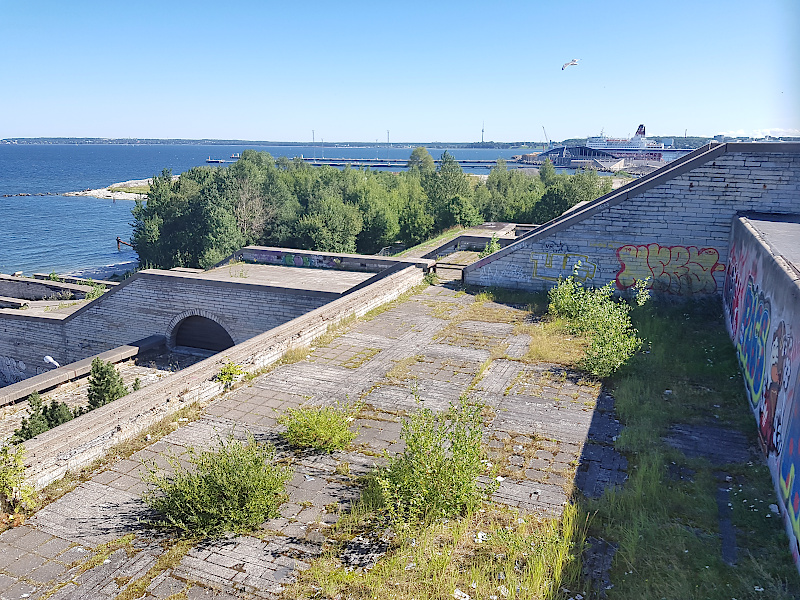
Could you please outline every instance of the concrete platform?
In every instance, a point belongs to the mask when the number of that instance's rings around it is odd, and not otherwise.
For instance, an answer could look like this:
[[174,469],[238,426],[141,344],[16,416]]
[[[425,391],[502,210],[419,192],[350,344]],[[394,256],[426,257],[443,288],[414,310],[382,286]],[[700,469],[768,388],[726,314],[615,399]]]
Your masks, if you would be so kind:
[[201,273],[181,273],[188,278],[243,283],[310,291],[319,291],[343,293],[352,287],[374,276],[376,273],[334,270],[259,264],[238,263],[219,267]]

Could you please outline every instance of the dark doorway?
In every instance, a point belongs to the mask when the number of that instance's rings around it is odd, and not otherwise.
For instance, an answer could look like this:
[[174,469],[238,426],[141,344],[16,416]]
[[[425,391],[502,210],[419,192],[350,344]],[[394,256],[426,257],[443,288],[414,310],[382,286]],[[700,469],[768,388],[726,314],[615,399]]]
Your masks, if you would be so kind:
[[177,328],[175,342],[176,346],[181,346],[216,351],[222,351],[235,345],[232,338],[224,328],[213,320],[199,316],[190,316],[182,321]]

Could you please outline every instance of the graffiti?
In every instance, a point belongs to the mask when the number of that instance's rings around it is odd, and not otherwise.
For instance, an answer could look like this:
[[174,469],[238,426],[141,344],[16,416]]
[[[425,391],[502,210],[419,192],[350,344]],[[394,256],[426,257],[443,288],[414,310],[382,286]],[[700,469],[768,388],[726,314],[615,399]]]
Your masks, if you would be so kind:
[[736,341],[736,348],[741,365],[749,396],[753,407],[757,406],[761,398],[765,373],[767,340],[770,327],[770,305],[769,301],[753,282],[752,278],[749,278],[745,297],[743,299],[740,333]]
[[623,245],[616,250],[620,266],[616,279],[618,289],[629,289],[639,280],[652,279],[649,287],[655,291],[680,295],[696,293],[711,294],[717,292],[717,284],[714,273],[725,270],[724,264],[719,263],[719,253],[716,249],[678,246],[664,246],[655,243],[647,245]]
[[294,253],[290,253],[279,251],[259,252],[253,259],[257,262],[262,263],[289,266],[328,269],[334,269],[339,267],[341,263],[341,259],[331,256]]
[[800,461],[800,379],[798,379],[794,390],[789,393],[785,401],[784,418],[788,418],[788,425],[782,447],[778,447],[777,468],[777,473],[779,496],[784,508],[788,524],[794,535],[793,551],[797,561],[798,555],[798,540],[800,540],[800,483],[797,478],[797,466]]
[[766,453],[775,453],[780,446],[782,431],[781,423],[784,410],[789,381],[792,375],[790,354],[793,343],[792,337],[787,332],[786,325],[782,320],[773,333],[769,362],[762,399],[758,407],[759,438]]
[[725,282],[723,286],[723,303],[728,322],[729,330],[734,337],[739,328],[740,309],[740,299],[742,296],[744,279],[741,275],[742,267],[740,260],[741,255],[737,251],[734,245],[730,251],[728,266],[726,274]]
[[512,263],[507,265],[503,268],[497,265],[493,264],[488,265],[480,269],[478,277],[478,285],[490,286],[497,285],[499,281],[503,280],[524,281],[527,279],[525,271],[520,267]]
[[533,264],[532,278],[556,282],[573,274],[577,280],[583,282],[589,279],[593,279],[598,269],[598,265],[590,261],[587,255],[565,253],[531,252],[530,260]]
[[25,372],[27,367],[23,361],[17,361],[10,357],[0,356],[0,379],[6,383],[4,384],[13,384],[26,378]]
[[547,241],[543,243],[544,252],[549,253],[567,253],[569,250],[566,244],[561,242],[551,241]]

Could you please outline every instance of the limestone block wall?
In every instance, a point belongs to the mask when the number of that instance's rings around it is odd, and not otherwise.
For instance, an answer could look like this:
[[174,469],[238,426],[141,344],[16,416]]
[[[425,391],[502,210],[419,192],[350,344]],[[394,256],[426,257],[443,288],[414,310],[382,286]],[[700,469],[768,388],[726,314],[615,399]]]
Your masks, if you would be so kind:
[[780,509],[790,541],[795,563],[800,567],[800,446],[800,273],[779,255],[775,254],[746,218],[734,220],[723,297],[726,325],[736,349],[752,411],[757,423],[759,439],[774,481]]
[[560,278],[570,275],[576,267],[578,279],[597,286],[612,282],[621,290],[629,289],[638,279],[650,278],[650,287],[656,292],[679,295],[720,293],[725,273],[732,219],[738,212],[800,213],[800,144],[724,144],[697,151],[651,175],[591,203],[580,210],[551,222],[523,239],[465,268],[464,277],[468,284],[538,290],[550,289]]
[[43,361],[45,355],[55,356],[60,354],[63,343],[61,332],[61,323],[60,319],[30,318],[15,315],[1,314],[0,319],[0,387],[12,384],[45,372],[54,368]]
[[150,270],[141,272],[64,319],[25,316],[24,310],[17,314],[0,313],[0,386],[8,385],[39,374],[49,369],[42,359],[47,354],[63,365],[154,335],[166,336],[169,345],[178,324],[187,317],[197,314],[211,319],[223,326],[237,344],[302,315],[340,297],[339,293],[287,289],[236,282],[225,282],[189,278],[167,271]]
[[135,276],[130,283],[105,294],[101,302],[95,302],[78,311],[64,323],[65,351],[64,361],[69,362],[151,335],[165,335],[170,343],[177,325],[188,316],[199,315],[212,319],[224,327],[236,344],[253,337],[323,305],[339,297],[339,293],[294,290],[235,282],[224,282],[188,278],[166,271],[149,270]]
[[253,372],[277,360],[289,349],[310,344],[317,337],[325,333],[329,326],[351,315],[362,316],[374,308],[393,300],[422,281],[424,270],[412,265],[386,275],[370,285],[349,293],[323,306],[226,350],[224,354],[208,358],[142,389],[26,441],[26,479],[39,489],[63,476],[66,472],[89,464],[110,448],[126,440],[187,404],[209,400],[223,391],[222,384],[213,379],[227,360],[243,366],[246,372]]

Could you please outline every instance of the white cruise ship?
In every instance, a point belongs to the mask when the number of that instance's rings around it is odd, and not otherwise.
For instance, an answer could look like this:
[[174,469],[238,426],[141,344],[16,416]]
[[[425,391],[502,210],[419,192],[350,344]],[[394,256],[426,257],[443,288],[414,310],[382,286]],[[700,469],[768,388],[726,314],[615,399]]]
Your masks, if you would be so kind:
[[588,148],[603,150],[613,153],[646,153],[663,151],[665,147],[663,143],[656,142],[648,140],[645,136],[645,128],[644,124],[640,124],[634,137],[630,139],[620,138],[611,138],[603,136],[589,137],[586,144]]

